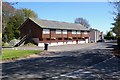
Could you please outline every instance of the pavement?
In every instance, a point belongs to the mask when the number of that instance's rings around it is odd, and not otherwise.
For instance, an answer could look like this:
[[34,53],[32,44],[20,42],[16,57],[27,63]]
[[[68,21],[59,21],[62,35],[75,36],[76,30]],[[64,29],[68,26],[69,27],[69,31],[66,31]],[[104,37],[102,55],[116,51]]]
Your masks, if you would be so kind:
[[[47,51],[43,54],[36,58],[32,58],[28,59],[18,60],[14,62],[10,62],[2,63],[2,80],[120,80],[120,58],[114,56],[113,45],[116,45],[116,43],[106,42],[108,43],[98,43],[87,45],[89,44],[81,45],[71,45],[61,46],[53,47],[49,48],[49,51]],[[53,52],[52,50],[53,48]]]

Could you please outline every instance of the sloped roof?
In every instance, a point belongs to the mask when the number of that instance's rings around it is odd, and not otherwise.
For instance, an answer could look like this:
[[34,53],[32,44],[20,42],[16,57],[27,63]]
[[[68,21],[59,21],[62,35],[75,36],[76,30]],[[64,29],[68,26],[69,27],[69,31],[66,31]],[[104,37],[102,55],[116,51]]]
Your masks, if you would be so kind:
[[49,20],[45,20],[32,18],[28,18],[31,20],[35,23],[42,28],[46,28],[55,29],[61,29],[74,30],[87,30],[88,32],[89,29],[80,24],[73,23],[61,22]]

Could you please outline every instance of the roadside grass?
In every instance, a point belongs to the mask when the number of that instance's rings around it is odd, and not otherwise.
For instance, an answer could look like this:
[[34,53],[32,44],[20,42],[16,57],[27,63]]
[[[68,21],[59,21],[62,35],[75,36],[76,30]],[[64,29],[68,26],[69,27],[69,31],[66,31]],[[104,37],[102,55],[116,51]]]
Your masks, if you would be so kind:
[[39,53],[43,51],[37,50],[2,50],[2,60],[12,60],[20,58],[23,58],[33,54],[41,54]]

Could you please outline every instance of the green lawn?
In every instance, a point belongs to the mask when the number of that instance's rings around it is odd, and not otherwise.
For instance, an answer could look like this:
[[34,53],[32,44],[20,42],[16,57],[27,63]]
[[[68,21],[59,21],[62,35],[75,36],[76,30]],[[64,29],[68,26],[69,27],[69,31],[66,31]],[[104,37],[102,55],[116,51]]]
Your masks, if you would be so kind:
[[28,56],[32,54],[38,54],[43,51],[37,50],[2,50],[2,60],[7,60],[20,58]]

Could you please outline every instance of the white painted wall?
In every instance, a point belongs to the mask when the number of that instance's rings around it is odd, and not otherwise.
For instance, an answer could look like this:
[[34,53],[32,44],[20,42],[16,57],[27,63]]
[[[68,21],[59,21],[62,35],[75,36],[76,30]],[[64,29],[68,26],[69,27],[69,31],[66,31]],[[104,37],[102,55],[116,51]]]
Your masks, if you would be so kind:
[[88,43],[89,40],[87,39],[85,39],[85,43]]
[[58,45],[63,45],[63,42],[58,42]]
[[[58,42],[50,43],[51,44],[47,43],[48,45],[49,46],[55,46],[68,44],[77,44],[76,41],[69,41],[67,42],[60,42],[56,43]],[[88,43],[88,39],[84,40],[86,41],[78,41],[78,44]],[[38,43],[39,48],[40,47],[44,47],[44,43]]]
[[67,44],[72,44],[72,41],[68,41]]
[[44,43],[38,43],[39,48],[40,47],[44,47]]
[[67,44],[67,42],[62,43],[65,44]]
[[78,44],[82,44],[86,42],[84,41],[78,41]]
[[50,43],[49,46],[54,46],[58,45],[57,42],[53,42],[55,43]]
[[76,41],[73,41],[72,44],[76,44]]

